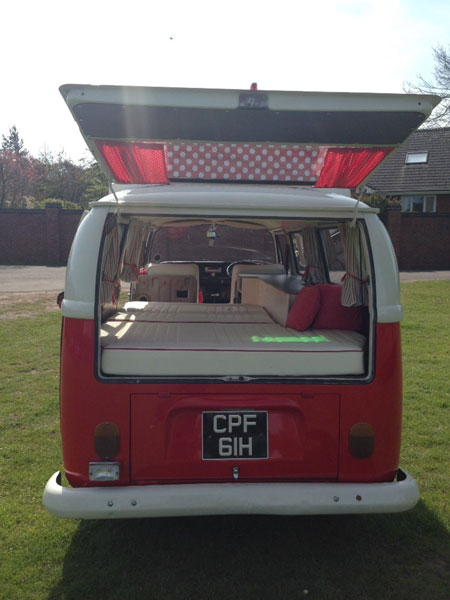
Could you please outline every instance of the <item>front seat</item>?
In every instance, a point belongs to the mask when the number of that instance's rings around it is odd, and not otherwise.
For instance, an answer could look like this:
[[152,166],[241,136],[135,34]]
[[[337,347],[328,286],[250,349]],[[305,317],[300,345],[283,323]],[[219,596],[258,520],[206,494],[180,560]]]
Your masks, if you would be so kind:
[[138,277],[140,278],[136,286],[136,299],[139,300],[169,302],[197,302],[199,291],[199,269],[196,264],[174,263],[163,263],[159,264],[151,264],[146,267],[147,271],[147,275]]

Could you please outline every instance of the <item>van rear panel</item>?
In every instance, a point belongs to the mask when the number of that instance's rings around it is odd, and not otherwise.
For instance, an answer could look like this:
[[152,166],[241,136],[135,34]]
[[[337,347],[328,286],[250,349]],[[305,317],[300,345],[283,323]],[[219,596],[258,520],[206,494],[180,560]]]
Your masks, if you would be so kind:
[[131,399],[131,421],[132,441],[131,445],[132,483],[179,481],[203,481],[228,480],[233,478],[241,480],[276,479],[336,479],[338,466],[339,394],[319,394],[253,393],[250,388],[246,393],[234,393],[230,390],[217,393],[151,394],[132,394]]
[[[238,467],[237,477],[242,481],[327,480],[371,482],[392,481],[397,471],[400,445],[401,409],[401,367],[399,323],[378,324],[376,332],[377,347],[374,379],[369,383],[329,384],[253,383],[151,383],[101,382],[94,375],[95,321],[65,318],[62,351],[61,421],[64,463],[68,480],[73,486],[98,486],[99,482],[89,481],[89,463],[98,460],[94,445],[95,427],[102,422],[116,422],[120,431],[120,450],[115,459],[121,463],[120,481],[101,485],[118,485],[213,481],[234,481],[237,476],[232,467]],[[205,458],[204,413],[220,415],[216,420],[218,436],[233,439],[221,443],[225,454],[236,445],[239,454],[239,437],[243,437],[244,456]],[[267,413],[267,457],[247,458],[245,454],[254,414]],[[363,459],[352,456],[349,449],[349,438],[352,427],[361,422],[370,424],[374,431],[374,449],[370,457]],[[250,415],[247,433],[242,428],[228,433],[226,415]],[[220,443],[216,438],[216,450]]]

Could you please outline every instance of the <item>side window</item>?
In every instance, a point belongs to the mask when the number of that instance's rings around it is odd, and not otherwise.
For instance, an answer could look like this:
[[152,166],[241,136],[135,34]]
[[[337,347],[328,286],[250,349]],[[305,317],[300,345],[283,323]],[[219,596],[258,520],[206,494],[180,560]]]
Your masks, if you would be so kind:
[[303,237],[301,232],[297,232],[292,234],[291,238],[294,251],[297,270],[299,273],[304,272],[307,264],[306,257],[305,259],[304,242]]
[[346,270],[345,261],[345,254],[341,236],[338,228],[332,228],[322,229],[320,233],[327,263],[329,278],[332,283],[341,283],[341,280]]

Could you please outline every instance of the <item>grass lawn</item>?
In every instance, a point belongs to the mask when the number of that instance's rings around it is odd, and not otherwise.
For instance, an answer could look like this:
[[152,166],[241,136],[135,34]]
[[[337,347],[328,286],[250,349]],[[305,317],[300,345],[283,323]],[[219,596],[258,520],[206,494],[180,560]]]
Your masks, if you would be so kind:
[[404,371],[404,432],[401,464],[419,480],[422,498],[415,510],[397,515],[322,517],[217,517],[114,521],[92,521],[60,520],[47,514],[40,501],[47,477],[62,466],[59,433],[58,394],[59,312],[42,310],[49,305],[45,298],[33,304],[26,301],[0,306],[1,371],[0,386],[0,599],[58,598],[71,599],[282,599],[446,599],[450,597],[449,423],[450,321],[450,281],[402,284],[406,316],[403,327]]

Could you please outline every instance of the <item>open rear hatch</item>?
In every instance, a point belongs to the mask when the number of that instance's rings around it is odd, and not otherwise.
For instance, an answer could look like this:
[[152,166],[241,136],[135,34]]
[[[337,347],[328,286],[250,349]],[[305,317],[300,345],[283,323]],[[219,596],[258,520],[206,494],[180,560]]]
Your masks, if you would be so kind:
[[425,120],[440,100],[437,96],[394,94],[363,94],[202,89],[74,85],[68,84],[59,88],[90,149],[110,181],[122,184],[137,184],[166,183],[170,180],[245,181],[274,181],[306,184],[329,188],[353,188],[361,185],[371,172]]

